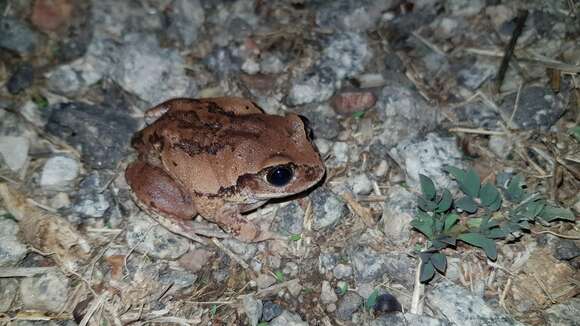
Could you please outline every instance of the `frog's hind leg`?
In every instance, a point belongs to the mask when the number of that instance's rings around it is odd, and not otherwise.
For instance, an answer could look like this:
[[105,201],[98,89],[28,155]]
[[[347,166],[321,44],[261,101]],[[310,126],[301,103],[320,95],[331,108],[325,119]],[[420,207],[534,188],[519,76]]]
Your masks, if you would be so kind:
[[128,183],[138,200],[143,205],[148,207],[162,215],[168,215],[180,219],[192,219],[197,213],[190,196],[182,190],[181,186],[172,179],[166,172],[159,168],[141,161],[137,161],[130,164],[127,168],[125,174]]

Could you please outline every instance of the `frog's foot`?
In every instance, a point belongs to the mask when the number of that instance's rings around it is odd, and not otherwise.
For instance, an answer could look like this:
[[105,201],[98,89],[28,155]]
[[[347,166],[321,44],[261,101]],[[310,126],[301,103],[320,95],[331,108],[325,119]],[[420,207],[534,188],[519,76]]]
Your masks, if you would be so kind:
[[230,214],[226,213],[220,214],[216,222],[225,230],[239,240],[246,242],[258,242],[268,240],[286,239],[284,236],[268,230],[262,230],[258,224],[249,221],[238,213],[230,212]]
[[135,161],[128,166],[125,173],[126,179],[132,190],[135,196],[143,206],[160,214],[169,216],[179,219],[192,219],[197,213],[191,198],[181,188],[167,173],[160,168],[141,161]]

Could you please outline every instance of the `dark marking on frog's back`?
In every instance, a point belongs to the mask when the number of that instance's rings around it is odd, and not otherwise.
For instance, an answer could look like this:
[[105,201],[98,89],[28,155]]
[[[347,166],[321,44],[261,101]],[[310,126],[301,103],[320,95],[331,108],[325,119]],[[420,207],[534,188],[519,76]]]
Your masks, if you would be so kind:
[[206,107],[208,112],[210,113],[228,116],[229,117],[234,117],[235,115],[234,113],[229,111],[225,111],[222,107],[215,102],[211,101],[208,101]]
[[203,145],[193,141],[184,140],[180,140],[180,141],[174,144],[174,148],[178,148],[187,154],[188,156],[193,157],[202,154],[206,154],[215,155],[224,148],[227,144],[213,143],[207,145]]

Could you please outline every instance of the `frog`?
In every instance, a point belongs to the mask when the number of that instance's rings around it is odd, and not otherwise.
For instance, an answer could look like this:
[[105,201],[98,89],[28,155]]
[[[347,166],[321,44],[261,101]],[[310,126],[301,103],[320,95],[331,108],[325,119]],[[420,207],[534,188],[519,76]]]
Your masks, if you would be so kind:
[[125,177],[134,199],[141,208],[178,226],[176,233],[196,233],[195,229],[185,227],[187,222],[199,216],[208,221],[215,223],[229,235],[244,242],[257,242],[281,237],[278,233],[262,228],[244,214],[255,210],[273,199],[288,197],[302,193],[320,183],[326,172],[322,158],[313,141],[313,136],[308,119],[292,112],[282,115],[268,114],[253,101],[239,97],[215,97],[211,98],[176,98],[168,100],[146,111],[145,116],[147,125],[133,136],[131,143],[136,152],[136,159],[129,163],[125,171]]

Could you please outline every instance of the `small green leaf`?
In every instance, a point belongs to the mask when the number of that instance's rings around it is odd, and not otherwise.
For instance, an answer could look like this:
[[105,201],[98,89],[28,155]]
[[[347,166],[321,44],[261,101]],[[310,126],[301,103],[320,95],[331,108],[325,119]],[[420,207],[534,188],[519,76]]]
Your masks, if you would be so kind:
[[420,281],[421,283],[425,283],[432,279],[434,277],[435,273],[435,269],[431,262],[429,261],[422,261],[421,265],[420,266],[421,270],[420,271]]
[[444,231],[447,232],[458,222],[459,218],[460,217],[456,214],[453,213],[446,216],[444,225]]
[[524,184],[523,179],[520,175],[516,175],[508,182],[507,191],[507,199],[512,202],[519,203],[524,199],[525,193],[523,186]]
[[532,201],[527,203],[524,205],[522,214],[529,218],[529,219],[533,219],[540,215],[541,212],[543,211],[546,204],[545,200],[535,200],[537,201]]
[[259,323],[258,322],[257,326],[267,326],[270,324],[267,322],[263,321]]
[[576,125],[568,130],[569,134],[573,136],[577,141],[580,141],[580,125]]
[[215,304],[214,303],[211,307],[210,312],[210,318],[212,318],[212,320],[215,316],[216,315],[218,306]]
[[480,189],[480,177],[474,169],[469,169],[465,175],[464,182],[458,182],[461,190],[467,195],[473,198],[478,197]]
[[498,200],[502,200],[499,192],[496,187],[488,183],[485,183],[481,188],[479,197],[480,197],[482,205],[486,207],[489,207],[495,204]]
[[438,204],[437,205],[436,212],[445,212],[450,209],[453,202],[452,194],[446,189],[444,189],[440,200]]
[[458,183],[463,183],[465,179],[466,173],[465,175],[465,171],[456,167],[448,165],[444,167],[444,170],[452,175]]
[[343,295],[347,293],[348,287],[347,283],[345,282],[341,284],[342,285],[338,287],[339,291],[338,291],[339,293],[337,294],[342,295]]
[[501,227],[497,227],[497,228],[490,229],[488,233],[487,232],[487,237],[493,239],[501,239],[506,237],[509,233],[505,229]]
[[412,220],[410,224],[416,229],[425,235],[428,239],[432,239],[433,238],[434,228],[434,221],[433,217],[432,217],[426,213],[422,212],[419,212],[416,216],[414,220]]
[[290,240],[293,241],[297,241],[301,240],[301,235],[299,234],[293,234],[290,236]]
[[457,237],[457,239],[476,247],[482,248],[485,252],[489,259],[493,260],[497,260],[497,250],[496,245],[494,241],[478,233],[465,233],[467,234],[462,234]]
[[445,272],[447,264],[446,257],[442,254],[438,252],[432,255],[430,259],[432,264],[436,270],[443,274]]
[[478,210],[477,204],[472,198],[468,196],[465,196],[457,201],[456,200],[455,206],[469,213],[474,213]]
[[366,304],[366,306],[368,310],[372,309],[376,305],[378,296],[379,296],[378,291],[376,288],[369,296],[367,299]]
[[354,117],[352,118],[358,119],[362,119],[364,117],[365,113],[365,111],[356,111],[354,112],[353,112],[352,116]]
[[421,190],[424,198],[429,201],[435,200],[436,192],[435,186],[432,180],[426,176],[422,174],[419,174]]
[[285,278],[284,279],[284,275],[282,271],[276,271],[274,274],[275,277],[277,282],[280,283],[282,283],[283,282]]
[[550,206],[546,206],[541,212],[539,216],[545,221],[550,222],[557,219],[571,221],[575,221],[575,216],[573,212],[569,209],[558,207]]
[[420,209],[426,212],[430,212],[434,211],[437,207],[437,205],[435,202],[427,200],[424,197],[420,196],[417,198],[417,202]]
[[444,242],[439,240],[440,239],[436,239],[431,241],[431,248],[436,251],[441,250],[448,247],[449,246],[448,244]]

